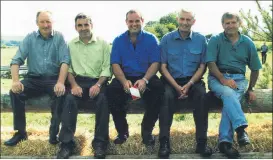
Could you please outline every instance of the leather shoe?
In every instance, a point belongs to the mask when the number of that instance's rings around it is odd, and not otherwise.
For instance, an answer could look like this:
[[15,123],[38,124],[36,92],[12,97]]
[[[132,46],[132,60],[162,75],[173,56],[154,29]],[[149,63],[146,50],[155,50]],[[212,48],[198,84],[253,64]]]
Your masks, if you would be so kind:
[[102,143],[96,143],[94,146],[94,157],[98,159],[105,159],[106,155],[107,146]]
[[250,144],[250,140],[246,132],[244,131],[240,132],[238,132],[237,135],[237,141],[240,147]]
[[222,142],[219,144],[219,148],[220,152],[225,154],[228,158],[232,159],[236,159],[240,157],[240,155],[238,151],[234,148],[233,148],[231,143],[227,142]]
[[58,136],[50,136],[49,139],[49,143],[53,145],[60,143],[59,142],[58,138],[56,137]]
[[27,138],[27,134],[25,131],[24,133],[16,132],[11,139],[8,140],[4,142],[4,145],[9,146],[15,146],[16,145],[21,141],[27,140],[28,136]]
[[115,144],[124,144],[122,143],[126,142],[127,138],[128,140],[129,134],[124,134],[122,135],[120,134],[115,138],[114,143]]
[[150,135],[146,137],[142,137],[143,139],[142,143],[143,141],[143,145],[144,144],[147,146],[154,146],[155,144],[155,137],[152,135]]
[[75,147],[75,145],[73,141],[66,143],[61,143],[59,152],[57,154],[57,159],[68,159],[70,155],[71,157],[73,150]]
[[164,137],[160,139],[160,145],[159,149],[158,156],[160,159],[165,159],[169,158],[170,152],[170,142],[168,138]]
[[210,157],[212,154],[213,153],[212,148],[211,149],[208,145],[207,147],[207,143],[197,143],[196,149],[195,152],[198,153],[203,157]]

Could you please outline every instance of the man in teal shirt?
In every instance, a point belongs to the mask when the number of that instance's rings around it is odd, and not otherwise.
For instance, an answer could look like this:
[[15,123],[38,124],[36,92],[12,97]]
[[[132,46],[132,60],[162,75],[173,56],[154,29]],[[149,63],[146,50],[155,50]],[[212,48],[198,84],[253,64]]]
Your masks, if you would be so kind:
[[[79,34],[79,36],[72,40],[69,44],[70,53],[71,57],[71,64],[68,72],[68,80],[71,86],[70,93],[66,97],[65,103],[71,107],[74,112],[71,112],[74,118],[71,128],[75,133],[76,126],[77,114],[77,105],[79,101],[96,101],[96,119],[94,139],[92,143],[95,152],[94,155],[97,158],[105,158],[106,151],[109,138],[109,128],[108,130],[109,118],[108,104],[104,91],[108,80],[112,75],[110,68],[110,47],[108,43],[101,38],[96,36],[92,31],[93,27],[92,21],[90,17],[83,13],[79,13],[75,19],[75,28]],[[69,145],[67,146],[63,146],[59,154],[59,158],[67,158],[72,154],[73,145]]]
[[[258,78],[259,73],[259,69],[261,69],[261,65],[256,48],[252,40],[238,31],[241,23],[240,17],[236,14],[227,12],[222,17],[222,25],[224,29],[224,32],[212,37],[208,44],[206,60],[209,69],[208,84],[209,89],[214,92],[216,96],[222,99],[223,103],[222,115],[220,124],[219,135],[219,146],[220,152],[224,153],[229,158],[237,158],[240,156],[238,151],[232,148],[234,130],[237,134],[237,141],[240,146],[244,146],[251,143],[248,136],[244,129],[248,126],[247,121],[241,107],[240,101],[246,90],[246,88],[249,102],[250,102],[256,99],[253,89]],[[250,80],[249,84],[247,89],[247,80],[245,77],[246,65],[248,66],[251,71]]]

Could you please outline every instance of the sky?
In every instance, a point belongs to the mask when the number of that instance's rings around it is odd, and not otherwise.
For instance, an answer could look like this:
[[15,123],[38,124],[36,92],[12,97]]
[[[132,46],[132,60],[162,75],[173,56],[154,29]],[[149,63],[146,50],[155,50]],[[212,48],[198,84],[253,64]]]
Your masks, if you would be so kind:
[[[63,33],[67,41],[69,41],[78,35],[74,27],[74,18],[78,13],[83,12],[89,14],[92,18],[94,28],[94,32],[102,37],[109,42],[112,42],[115,37],[127,30],[127,27],[125,21],[125,13],[131,9],[138,9],[143,14],[144,22],[160,20],[158,19],[163,16],[175,11],[178,11],[183,8],[193,11],[196,15],[196,22],[192,28],[192,30],[199,32],[205,35],[211,33],[215,34],[223,31],[221,24],[221,16],[227,11],[239,13],[240,8],[247,12],[250,9],[252,13],[257,14],[257,8],[254,1],[1,1],[1,36],[25,36],[30,32],[37,30],[36,21],[36,13],[40,10],[48,10],[52,12],[54,17],[54,21],[53,28]],[[262,1],[261,3],[262,7],[268,9],[269,4],[273,3],[270,1]]]

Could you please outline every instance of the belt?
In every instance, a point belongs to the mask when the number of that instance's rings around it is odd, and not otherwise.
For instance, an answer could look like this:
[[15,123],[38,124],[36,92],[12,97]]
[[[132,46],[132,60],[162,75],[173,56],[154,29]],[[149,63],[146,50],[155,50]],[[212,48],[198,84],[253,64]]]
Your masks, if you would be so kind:
[[77,75],[76,77],[75,75],[75,79],[86,80],[98,80],[98,78],[93,78],[85,76],[81,76]]
[[57,80],[58,79],[58,75],[52,76],[39,76],[27,75],[26,78],[36,79],[41,80]]
[[226,70],[222,69],[218,71],[222,72],[220,73],[233,74],[245,74],[245,73],[238,71],[230,70]]

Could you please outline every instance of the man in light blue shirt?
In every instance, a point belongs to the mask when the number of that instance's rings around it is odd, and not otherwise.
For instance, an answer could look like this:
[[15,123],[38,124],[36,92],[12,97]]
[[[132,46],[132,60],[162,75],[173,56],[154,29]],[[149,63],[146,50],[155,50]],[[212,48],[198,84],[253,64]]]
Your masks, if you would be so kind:
[[[70,61],[69,50],[62,34],[59,32],[52,30],[52,13],[49,11],[38,11],[36,18],[36,22],[39,30],[31,33],[26,36],[20,45],[18,50],[11,62],[12,86],[10,92],[11,104],[13,109],[14,123],[14,130],[18,130],[11,139],[3,143],[8,146],[13,146],[19,143],[19,142],[27,139],[25,109],[25,100],[34,97],[44,94],[48,94],[52,97],[54,102],[51,107],[52,116],[50,130],[50,136],[49,143],[54,144],[59,143],[56,136],[59,131],[60,114],[70,112],[66,110],[61,113],[56,111],[62,106],[62,101],[64,100],[65,88],[64,84],[67,76],[68,68]],[[26,77],[21,81],[19,81],[19,66],[23,65],[27,58],[27,62],[28,72]],[[67,129],[65,125],[62,125],[62,127],[59,138],[62,139],[67,136],[67,132],[63,131]]]
[[266,42],[264,42],[264,43],[261,47],[261,53],[262,59],[262,63],[263,65],[266,61],[267,53],[268,49],[268,45],[267,47]]
[[193,102],[193,112],[196,129],[196,153],[199,153],[206,158],[212,154],[212,149],[207,146],[208,111],[208,107],[205,103],[206,99],[206,92],[205,83],[201,80],[206,68],[205,61],[205,57],[207,44],[205,36],[191,30],[192,26],[195,22],[194,14],[190,11],[187,11],[182,9],[178,15],[177,21],[179,25],[178,29],[165,35],[162,39],[160,44],[161,50],[161,66],[162,80],[165,85],[165,91],[163,104],[161,106],[159,118],[160,130],[160,148],[158,153],[160,158],[165,158],[169,157],[170,151],[170,129],[172,122],[177,100],[187,98]]

